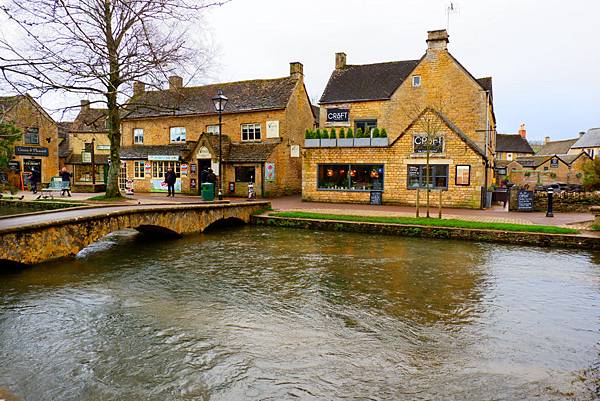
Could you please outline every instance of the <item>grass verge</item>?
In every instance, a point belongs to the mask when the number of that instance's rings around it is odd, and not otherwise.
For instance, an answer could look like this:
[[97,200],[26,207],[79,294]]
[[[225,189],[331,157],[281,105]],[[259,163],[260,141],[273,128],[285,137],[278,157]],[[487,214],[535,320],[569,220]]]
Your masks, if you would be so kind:
[[574,229],[551,226],[527,225],[522,224],[481,222],[451,219],[445,219],[401,217],[365,216],[345,215],[327,214],[307,212],[279,212],[270,214],[271,216],[291,218],[317,219],[326,220],[358,222],[383,223],[392,224],[417,225],[440,227],[466,228],[469,229],[482,229],[517,232],[528,232],[558,234],[576,234],[580,232]]
[[123,197],[122,196],[118,197],[108,197],[105,195],[100,195],[92,197],[86,199],[88,200],[93,201],[121,201],[127,199]]

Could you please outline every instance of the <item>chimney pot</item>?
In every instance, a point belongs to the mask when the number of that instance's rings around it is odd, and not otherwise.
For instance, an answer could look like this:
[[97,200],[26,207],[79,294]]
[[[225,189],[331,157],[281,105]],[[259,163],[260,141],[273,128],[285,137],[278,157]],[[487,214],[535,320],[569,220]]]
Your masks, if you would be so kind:
[[521,123],[519,131],[519,133],[522,138],[526,138],[526,132],[525,123]]
[[303,77],[303,64],[299,62],[290,62],[290,76],[293,77],[300,79]]
[[170,76],[168,80],[169,82],[169,88],[170,90],[174,90],[179,89],[183,87],[183,81],[182,77],[174,75],[175,76]]
[[340,52],[335,54],[335,68],[338,69],[342,69],[346,67],[346,59],[347,57],[345,53],[344,52]]
[[84,110],[88,110],[90,107],[90,101],[88,100],[82,100],[80,101],[81,109]]
[[544,139],[544,145],[550,142],[550,137],[548,136],[547,135]]
[[428,45],[428,50],[446,50],[449,42],[449,36],[446,30],[442,29],[443,30],[438,30],[428,31],[428,38],[426,41]]
[[145,85],[143,82],[139,81],[135,81],[133,84],[133,92],[134,96],[138,96],[143,94],[145,91]]

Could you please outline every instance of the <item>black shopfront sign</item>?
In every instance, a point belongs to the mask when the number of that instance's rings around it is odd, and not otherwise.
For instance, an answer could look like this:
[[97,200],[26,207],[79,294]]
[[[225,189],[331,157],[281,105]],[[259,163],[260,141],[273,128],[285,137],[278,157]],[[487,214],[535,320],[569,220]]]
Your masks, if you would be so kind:
[[42,147],[19,146],[15,146],[15,153],[16,155],[39,156],[48,156],[49,154],[48,148]]
[[333,108],[328,108],[327,111],[326,122],[331,123],[345,123],[349,122],[349,109]]
[[414,153],[426,153],[428,149],[430,153],[443,153],[443,137],[440,136],[436,137],[430,138],[428,144],[428,136],[424,135],[415,135],[413,138],[413,145]]
[[21,166],[19,161],[9,161],[8,164],[9,169],[12,171],[17,173],[21,171]]
[[559,167],[559,163],[558,158],[552,158],[550,162],[550,167],[553,168],[557,168]]

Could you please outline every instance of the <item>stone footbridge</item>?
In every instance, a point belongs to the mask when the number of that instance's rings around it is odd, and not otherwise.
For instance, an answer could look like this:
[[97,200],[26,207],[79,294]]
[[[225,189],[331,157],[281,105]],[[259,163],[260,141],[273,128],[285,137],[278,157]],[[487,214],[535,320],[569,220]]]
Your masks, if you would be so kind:
[[218,222],[235,220],[246,223],[250,222],[252,214],[271,206],[268,201],[207,204],[129,205],[76,209],[66,209],[38,214],[32,214],[0,219],[0,267],[11,264],[19,264],[30,265],[77,254],[80,250],[112,232],[130,228],[141,232],[166,236],[177,236],[201,232],[211,225]]

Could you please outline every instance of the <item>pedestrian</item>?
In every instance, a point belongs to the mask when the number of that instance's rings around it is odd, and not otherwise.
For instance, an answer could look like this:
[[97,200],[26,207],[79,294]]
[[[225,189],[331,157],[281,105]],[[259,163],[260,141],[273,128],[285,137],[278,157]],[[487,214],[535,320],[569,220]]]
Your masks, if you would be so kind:
[[59,175],[61,176],[62,180],[62,185],[61,196],[64,196],[66,192],[67,193],[69,198],[70,196],[71,198],[70,187],[70,182],[72,175],[67,169],[66,167],[63,167],[60,172]]
[[166,175],[165,173],[165,181],[164,181],[167,185],[168,190],[168,194],[167,197],[172,196],[170,197],[174,197],[175,193],[174,187],[176,182],[176,175],[174,172],[172,167],[168,167]]
[[201,184],[207,182],[207,176],[209,172],[209,169],[205,167],[202,171],[200,175],[200,182]]
[[207,174],[206,177],[206,182],[214,184],[213,185],[213,188],[216,184],[217,179],[215,174],[212,169],[213,168],[208,168]]
[[41,181],[41,176],[39,171],[34,167],[33,166],[28,174],[32,192],[32,193],[37,195],[39,182]]

